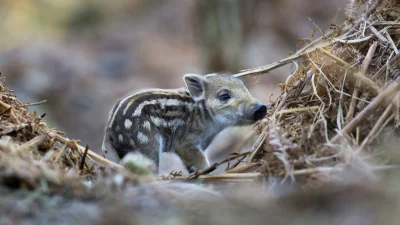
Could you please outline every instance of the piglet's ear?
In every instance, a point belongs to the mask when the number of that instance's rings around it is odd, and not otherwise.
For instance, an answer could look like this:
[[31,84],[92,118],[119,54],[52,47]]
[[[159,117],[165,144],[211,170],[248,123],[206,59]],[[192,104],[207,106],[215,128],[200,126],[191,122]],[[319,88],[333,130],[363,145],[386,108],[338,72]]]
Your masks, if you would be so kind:
[[205,78],[200,75],[194,74],[186,74],[183,78],[192,97],[195,101],[199,101],[205,99],[205,90],[206,82]]

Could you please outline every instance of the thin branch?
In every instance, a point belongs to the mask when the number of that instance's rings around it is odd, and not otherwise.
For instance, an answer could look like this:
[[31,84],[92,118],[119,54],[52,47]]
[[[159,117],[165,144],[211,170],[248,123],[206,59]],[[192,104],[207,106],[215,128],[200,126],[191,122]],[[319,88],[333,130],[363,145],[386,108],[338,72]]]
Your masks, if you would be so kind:
[[293,98],[292,102],[297,100],[300,95],[302,92],[304,88],[310,81],[312,77],[312,70],[310,69],[307,73],[305,80],[301,83],[299,88],[298,88],[296,96]]
[[319,49],[330,45],[330,43],[325,43],[320,46],[315,47],[307,51],[303,52],[299,51],[292,55],[284,59],[270,64],[266,66],[259,67],[251,69],[245,70],[241,72],[234,75],[236,77],[240,77],[258,75],[269,72],[270,71],[283,66],[299,58],[315,51]]
[[256,163],[251,163],[243,165],[239,167],[228,169],[230,170],[225,171],[225,173],[242,173],[242,172],[250,169],[261,165],[261,163],[259,162],[254,162]]
[[0,100],[0,104],[3,108],[8,109],[8,108],[12,108],[12,106]]
[[[224,179],[237,181],[241,180],[246,181],[264,177],[266,176],[259,172],[254,172],[250,173],[227,173],[211,175],[202,175],[197,177],[197,180],[224,180]],[[325,172],[326,173],[330,173],[334,171],[341,171],[346,168],[340,167],[318,167],[314,168],[311,168],[292,171],[291,175],[295,176],[306,175]],[[379,171],[398,168],[398,165],[386,165],[384,166],[377,166],[371,167],[371,171]],[[186,176],[180,176],[176,177],[170,178],[167,180],[189,180],[193,178]],[[168,179],[164,177],[160,177],[158,180],[163,180]]]
[[[232,166],[231,168],[228,164],[228,166],[226,171],[230,169],[232,169],[236,168],[239,164],[243,162],[243,160],[248,156],[246,155],[242,156],[241,158],[237,159],[237,160]],[[230,162],[227,163],[229,164]]]
[[267,131],[268,133],[269,129],[268,123],[264,128],[259,136],[253,145],[252,148],[251,152],[252,152],[249,158],[248,158],[246,162],[247,164],[251,163],[253,159],[257,154],[261,148],[267,136]]
[[250,154],[251,152],[252,151],[248,151],[243,153],[237,154],[233,156],[218,163],[216,163],[205,169],[196,171],[196,172],[190,175],[189,174],[189,179],[194,179],[202,175],[208,174],[215,170],[217,168],[221,165],[230,161],[233,160],[240,158],[243,156],[246,156]]
[[40,135],[42,136],[38,136],[23,144],[16,149],[16,153],[17,152],[25,151],[29,149],[35,148],[46,141],[49,140],[49,136],[47,135]]
[[399,54],[399,50],[397,49],[396,45],[391,37],[388,32],[386,32],[386,36],[388,40],[391,45],[391,46],[394,50],[395,54],[397,55]]
[[313,24],[320,32],[322,35],[322,37],[328,40],[329,38],[332,42],[333,39],[328,37],[328,36],[325,35],[325,34],[314,21],[310,18],[309,19]]
[[82,171],[85,165],[85,160],[88,153],[89,147],[90,146],[86,145],[84,153],[81,159],[81,160],[80,164],[79,169]]
[[399,27],[400,27],[400,22],[396,21],[377,21],[373,22],[373,25],[376,26],[389,26],[394,28]]
[[21,130],[22,129],[24,129],[28,127],[32,127],[34,125],[45,125],[44,121],[39,123],[24,123],[12,126],[7,127],[3,127],[6,128],[4,131],[0,132],[0,136],[9,134],[9,133]]
[[[389,86],[383,91],[367,106],[351,121],[336,135],[329,141],[329,144],[334,144],[343,136],[340,134],[348,134],[354,130],[360,123],[364,121],[367,116],[376,111],[377,108],[383,104],[389,99],[398,91],[400,90],[400,77],[397,78],[397,79],[393,81],[391,85]],[[328,146],[326,146],[321,150],[326,150]]]
[[358,29],[363,21],[364,21],[363,18],[367,18],[377,7],[380,4],[381,0],[376,0],[375,2],[361,18],[362,19],[359,19],[353,27],[345,34],[343,39],[345,40]]
[[351,70],[352,73],[349,73],[350,76],[352,76],[357,79],[365,85],[366,85],[365,89],[372,90],[373,90],[375,94],[379,94],[381,90],[381,87],[369,78],[359,72],[354,72],[352,71],[356,69],[350,69],[351,65],[346,62],[340,58],[335,55],[324,49],[320,49],[323,53],[332,59],[346,67]]
[[[353,117],[355,110],[357,99],[359,96],[359,91],[360,81],[357,80],[354,89],[348,112],[346,118],[346,122],[350,122]],[[379,43],[375,41],[370,47],[366,56],[363,62],[362,69],[362,74],[366,74],[367,71],[370,63],[375,52],[378,44]]]
[[385,43],[389,41],[373,26],[369,26],[369,28],[380,41]]
[[[260,173],[258,172],[255,172],[251,173],[227,173],[208,175],[200,175],[196,177],[188,176],[183,176],[175,177],[168,180],[192,180],[190,179],[203,180],[222,179],[236,179],[234,180],[241,179],[246,179],[246,180],[250,179],[254,179],[263,177],[264,176]],[[165,180],[166,178],[161,177],[160,180]]]
[[10,111],[11,111],[12,107],[8,108],[7,108],[0,112],[0,116]]
[[[292,174],[296,176],[301,175],[306,175],[324,172],[326,173],[330,173],[334,171],[340,171],[344,169],[345,168],[339,167],[315,167],[317,168],[312,168],[304,169],[293,171],[293,173]],[[387,165],[383,166],[375,166],[371,168],[371,170],[376,171],[380,171],[385,170],[398,168],[398,166],[396,165]]]
[[[99,164],[106,167],[111,167],[119,169],[123,169],[123,166],[114,162],[111,161],[105,158],[90,150],[88,150],[88,153],[87,153],[90,159]],[[76,145],[67,138],[66,138],[54,133],[50,133],[49,135],[55,138],[55,140],[63,144],[64,144],[70,148],[75,149],[76,147],[78,148],[77,150],[81,152],[84,152],[85,150],[86,149],[82,146],[78,144]]]
[[339,44],[355,44],[367,41],[373,37],[373,35],[368,35],[370,36],[367,36],[363,38],[355,39],[351,40],[336,38],[333,39]]
[[47,100],[42,100],[42,101],[30,103],[26,103],[21,106],[34,106],[43,104],[47,102]]
[[312,110],[318,110],[319,108],[319,106],[311,106],[307,107],[297,108],[292,108],[284,110],[282,110],[276,113],[276,115],[278,115],[287,113],[300,112]]
[[273,118],[276,118],[276,113],[282,109],[286,103],[287,100],[289,96],[289,93],[286,92],[286,93],[279,104],[276,108],[274,112],[274,114]]
[[343,65],[344,66],[349,67],[352,66],[340,58],[333,54],[323,48],[320,48],[319,50],[326,55],[337,62]]
[[364,149],[367,144],[371,141],[372,141],[373,137],[377,135],[380,129],[385,121],[390,115],[390,113],[392,113],[393,108],[393,104],[390,104],[385,110],[383,114],[379,117],[378,121],[377,121],[372,129],[364,140],[360,146],[360,150]]
[[362,89],[366,90],[371,91],[375,94],[379,94],[380,93],[382,88],[376,83],[369,78],[364,75],[360,72],[355,72],[357,73],[351,73],[350,75],[352,76],[362,83],[363,87]]
[[[252,76],[257,75],[263,74],[283,66],[296,60],[315,51],[315,50],[326,47],[331,45],[333,44],[328,42],[322,43],[320,44],[318,43],[323,40],[323,36],[322,36],[307,45],[292,55],[286,58],[268,65],[244,70],[234,75],[236,77]],[[324,35],[327,37],[333,34],[336,31],[331,31]],[[340,41],[342,40],[335,38],[331,38],[336,41]],[[314,46],[317,44],[319,44],[320,45]]]
[[372,79],[378,78],[379,77],[385,74],[387,70],[391,68],[391,67],[395,67],[395,68],[400,66],[400,54],[398,55],[396,55],[392,58],[375,73],[372,77]]

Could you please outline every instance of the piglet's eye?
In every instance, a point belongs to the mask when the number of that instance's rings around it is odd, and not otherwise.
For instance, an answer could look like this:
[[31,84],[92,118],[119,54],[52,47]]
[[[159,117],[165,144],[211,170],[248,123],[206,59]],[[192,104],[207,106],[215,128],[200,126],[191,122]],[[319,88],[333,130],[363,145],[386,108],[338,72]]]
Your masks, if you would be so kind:
[[225,93],[226,94],[222,94],[218,96],[218,98],[219,100],[224,102],[228,101],[231,97],[229,94]]

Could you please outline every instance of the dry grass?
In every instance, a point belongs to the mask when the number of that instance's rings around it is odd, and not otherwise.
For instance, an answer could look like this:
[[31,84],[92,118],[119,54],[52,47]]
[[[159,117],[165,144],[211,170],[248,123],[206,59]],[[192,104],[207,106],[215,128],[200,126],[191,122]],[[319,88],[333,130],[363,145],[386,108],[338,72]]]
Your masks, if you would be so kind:
[[[89,197],[94,194],[93,188],[98,186],[102,189],[108,189],[113,187],[123,185],[122,181],[130,183],[137,184],[140,179],[129,173],[123,170],[121,166],[111,162],[81,146],[74,140],[70,140],[62,136],[62,132],[49,128],[43,120],[44,115],[39,116],[34,113],[28,112],[28,106],[41,103],[34,103],[26,104],[19,102],[13,92],[5,87],[1,78],[0,85],[0,184],[13,189],[21,189],[38,190],[50,194],[60,194],[78,197]],[[116,183],[116,177],[126,178],[121,181]],[[145,182],[151,178],[146,177],[141,180]]]
[[[198,171],[188,177],[183,177],[175,172],[165,179],[208,179],[207,174],[228,162],[226,172],[217,176],[219,178],[245,177],[243,173],[253,178],[262,176],[291,178],[294,182],[295,176],[322,173],[357,163],[370,170],[386,168],[376,157],[368,157],[374,150],[381,132],[396,134],[396,128],[400,122],[399,103],[397,94],[400,84],[397,79],[399,73],[397,69],[400,62],[397,47],[400,41],[399,28],[400,5],[394,1],[375,1],[370,5],[362,1],[352,1],[347,8],[348,21],[342,25],[331,25],[332,29],[328,34],[316,27],[322,33],[320,38],[314,40],[289,57],[278,62],[258,68],[246,70],[236,75],[237,77],[259,75],[292,62],[297,68],[281,86],[282,95],[274,102],[267,118],[255,127],[260,134],[251,151],[231,157],[202,171]],[[89,177],[96,180],[104,170],[127,174],[120,165],[111,162],[89,150],[62,136],[62,133],[48,127],[41,117],[27,111],[27,107],[44,102],[25,104],[19,102],[10,90],[1,85],[0,113],[1,151],[0,164],[4,170],[3,183],[34,188],[43,185],[43,176],[50,186],[59,187],[71,186],[76,187],[82,186],[81,177]]]
[[[394,0],[376,1],[369,4],[365,1],[352,1],[347,8],[348,22],[339,26],[332,26],[332,31],[311,42],[289,57],[278,62],[262,67],[243,71],[235,76],[260,75],[291,62],[297,67],[282,86],[282,94],[275,101],[266,119],[254,127],[260,135],[250,151],[233,155],[220,163],[186,177],[175,171],[167,177],[162,177],[157,180],[189,180],[227,183],[242,181],[246,183],[255,179],[279,178],[279,182],[297,183],[301,188],[317,188],[332,181],[336,175],[342,175],[353,171],[366,177],[374,177],[377,170],[388,170],[396,167],[396,159],[385,156],[382,151],[382,143],[398,137],[398,127],[400,123],[400,72],[399,68],[400,60],[398,48],[400,41],[400,3]],[[0,87],[0,190],[26,190],[47,195],[71,196],[75,199],[103,199],[102,196],[110,196],[119,190],[126,196],[119,199],[114,198],[111,206],[104,205],[106,215],[110,215],[109,221],[129,221],[121,213],[132,214],[126,205],[133,204],[140,212],[141,207],[153,202],[141,199],[141,195],[150,196],[150,201],[161,197],[163,202],[173,199],[185,200],[189,207],[200,201],[187,197],[178,198],[185,192],[192,190],[199,200],[204,193],[213,194],[210,199],[204,199],[203,211],[214,215],[214,209],[210,205],[223,204],[228,212],[235,206],[252,216],[257,210],[242,202],[215,201],[214,192],[185,184],[168,182],[166,186],[173,185],[165,197],[151,190],[156,187],[164,190],[162,186],[140,186],[136,189],[129,189],[140,183],[147,183],[155,180],[150,177],[137,176],[124,170],[120,165],[110,162],[74,141],[64,137],[62,133],[48,127],[41,116],[28,112],[28,106],[44,102],[26,104],[19,102],[13,92],[4,87],[1,79]],[[227,167],[224,174],[208,175],[219,166]],[[317,203],[323,196],[335,199],[335,194],[314,196]],[[112,217],[115,204],[122,215]],[[259,203],[274,208],[276,204],[271,205],[259,199]],[[175,203],[192,214],[191,208]],[[366,191],[361,187],[357,187],[356,193]],[[135,199],[127,199],[131,190]],[[238,217],[241,213],[232,213],[232,218]],[[293,202],[297,206],[297,199],[292,197]],[[157,207],[161,211],[165,211],[165,207]],[[347,191],[340,193],[347,197]]]
[[[317,26],[316,30],[322,32],[321,36],[287,58],[263,67],[245,70],[235,75],[239,77],[260,75],[292,62],[296,69],[281,86],[282,90],[281,96],[274,102],[267,118],[255,127],[260,134],[250,154],[240,158],[243,163],[237,168],[228,168],[226,173],[216,176],[207,174],[222,164],[216,164],[187,178],[230,178],[235,177],[229,170],[245,172],[248,177],[281,177],[286,180],[297,181],[297,175],[312,177],[316,174],[329,174],[333,171],[339,171],[350,166],[368,174],[375,170],[393,168],[389,160],[380,160],[378,149],[382,137],[389,138],[398,137],[399,111],[399,66],[400,62],[397,48],[400,42],[400,3],[394,0],[378,1],[351,1],[347,8],[347,22],[341,25],[331,25],[332,31],[324,34]],[[242,179],[245,175],[236,174],[236,177]],[[230,161],[239,159],[234,156]]]

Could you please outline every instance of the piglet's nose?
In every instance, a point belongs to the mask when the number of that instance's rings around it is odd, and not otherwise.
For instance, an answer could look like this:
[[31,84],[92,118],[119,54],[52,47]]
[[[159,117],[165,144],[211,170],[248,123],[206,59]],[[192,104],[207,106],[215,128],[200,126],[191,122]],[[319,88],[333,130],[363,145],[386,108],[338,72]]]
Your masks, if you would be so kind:
[[253,116],[253,120],[257,121],[263,119],[266,115],[267,111],[267,107],[265,105],[257,104],[255,108],[255,111]]

